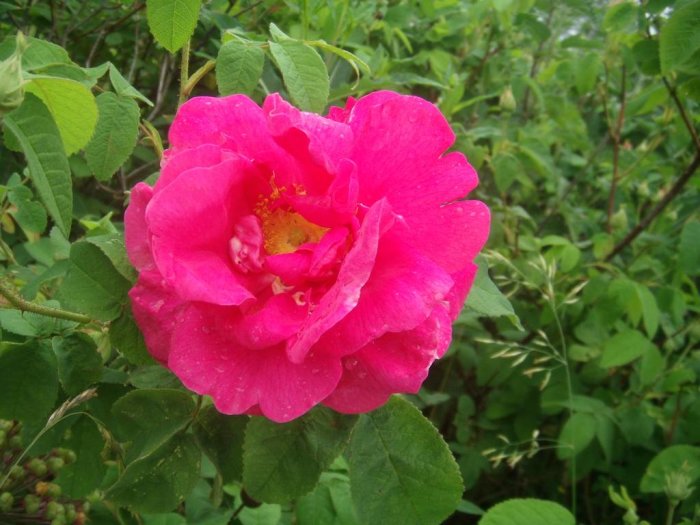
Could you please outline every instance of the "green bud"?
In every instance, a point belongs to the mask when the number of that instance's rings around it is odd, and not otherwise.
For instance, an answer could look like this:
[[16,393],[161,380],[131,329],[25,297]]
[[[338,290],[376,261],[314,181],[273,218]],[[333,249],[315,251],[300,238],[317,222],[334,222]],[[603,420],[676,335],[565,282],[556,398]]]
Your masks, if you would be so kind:
[[56,449],[56,453],[59,457],[63,459],[66,465],[76,462],[77,457],[74,451],[69,449],[60,448]]
[[511,88],[510,86],[507,86],[500,95],[499,102],[500,107],[505,111],[514,111],[517,105]]
[[16,39],[16,48],[14,53],[4,61],[0,62],[0,115],[11,111],[19,106],[22,102],[24,98],[24,91],[23,86],[25,82],[23,78],[22,71],[21,57],[27,46],[26,40],[21,32],[18,32]]
[[77,515],[76,509],[74,504],[69,503],[64,505],[65,511],[65,517],[67,521],[67,522],[72,523],[75,519]]
[[24,498],[24,504],[25,510],[27,514],[36,514],[40,508],[41,500],[39,497],[33,494],[27,494]]
[[24,468],[18,465],[14,465],[10,470],[10,478],[16,481],[18,481],[24,479],[26,473],[25,472]]
[[63,516],[59,516],[55,518],[50,522],[50,525],[67,525],[67,522],[65,517]]
[[2,447],[4,446],[6,441],[7,435],[6,431],[0,429],[0,447]]
[[18,450],[22,448],[23,446],[23,442],[21,436],[18,434],[11,436],[8,442],[10,448]]
[[13,495],[9,492],[3,492],[0,496],[0,512],[6,513],[10,511],[14,503],[14,499]]
[[61,488],[58,484],[54,483],[49,483],[47,487],[47,491],[46,492],[47,496],[51,497],[52,498],[57,498],[61,496],[61,492],[62,492]]
[[682,501],[686,500],[692,494],[693,490],[691,486],[692,480],[684,470],[680,470],[666,475],[665,479],[666,481],[664,490],[668,498],[672,505],[676,505]]
[[55,501],[49,501],[46,506],[45,513],[45,517],[48,519],[53,519],[59,516],[65,516],[65,509],[63,505]]
[[49,470],[52,474],[57,474],[59,470],[60,470],[64,467],[65,463],[64,459],[60,457],[49,457],[46,462]]
[[27,463],[27,467],[34,475],[38,477],[42,477],[47,474],[48,468],[45,461],[38,458],[33,458]]

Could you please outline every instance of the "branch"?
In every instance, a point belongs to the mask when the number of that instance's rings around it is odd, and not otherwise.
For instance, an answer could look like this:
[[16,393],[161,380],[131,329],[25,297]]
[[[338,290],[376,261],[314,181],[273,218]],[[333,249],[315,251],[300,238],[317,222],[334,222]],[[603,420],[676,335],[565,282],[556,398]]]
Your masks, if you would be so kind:
[[621,240],[605,258],[606,262],[610,260],[624,249],[642,233],[681,191],[686,184],[700,165],[700,149],[695,154],[694,158],[682,174],[655,207]]
[[42,305],[28,301],[19,296],[16,291],[0,280],[0,295],[4,297],[8,302],[18,310],[30,312],[50,317],[72,321],[84,324],[97,322],[87,316],[82,314]]
[[618,183],[620,178],[619,171],[619,154],[622,128],[624,121],[626,97],[626,68],[623,64],[622,73],[620,99],[620,107],[617,120],[614,128],[610,129],[610,134],[613,141],[613,174],[608,198],[607,215],[607,219],[606,226],[609,234],[612,230],[611,220],[615,210],[615,200]]

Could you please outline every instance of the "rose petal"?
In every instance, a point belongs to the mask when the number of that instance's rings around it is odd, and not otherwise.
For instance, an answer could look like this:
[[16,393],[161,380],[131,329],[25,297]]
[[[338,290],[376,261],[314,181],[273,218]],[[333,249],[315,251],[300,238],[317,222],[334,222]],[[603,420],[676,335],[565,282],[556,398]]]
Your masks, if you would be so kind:
[[153,195],[153,188],[144,183],[139,183],[131,190],[129,205],[126,210],[124,218],[125,226],[125,245],[130,262],[140,271],[152,269],[154,265],[150,244],[150,236],[146,222],[145,214],[147,206]]

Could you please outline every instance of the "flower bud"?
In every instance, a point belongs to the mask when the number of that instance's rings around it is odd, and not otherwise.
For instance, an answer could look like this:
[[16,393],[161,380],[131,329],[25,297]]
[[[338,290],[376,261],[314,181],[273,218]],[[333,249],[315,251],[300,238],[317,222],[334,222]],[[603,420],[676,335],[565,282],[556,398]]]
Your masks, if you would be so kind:
[[692,480],[685,471],[677,471],[666,475],[665,479],[666,481],[664,490],[668,498],[672,505],[676,505],[688,498],[692,494],[693,490],[691,486]]
[[13,495],[9,492],[3,492],[0,496],[0,512],[5,513],[10,511],[14,503],[14,499]]
[[514,111],[516,108],[516,102],[511,87],[507,86],[503,91],[500,96],[499,101],[499,106],[505,111]]
[[26,41],[22,33],[18,32],[16,40],[16,48],[14,53],[9,57],[0,63],[0,115],[8,112],[18,107],[22,102],[24,98],[24,91],[23,86],[25,82],[23,78],[22,71],[21,57],[27,45]]
[[45,515],[46,518],[52,520],[57,517],[65,515],[65,509],[63,505],[55,501],[49,501],[46,506]]
[[37,496],[33,494],[27,494],[24,498],[24,506],[26,514],[36,514],[39,510],[41,502],[41,499]]
[[46,462],[38,458],[33,458],[26,465],[29,470],[33,474],[38,477],[43,477],[48,471],[47,467]]
[[17,450],[21,449],[23,445],[22,437],[18,434],[11,437],[10,436],[8,443],[10,448]]
[[60,470],[65,466],[65,462],[63,458],[59,457],[49,457],[46,462],[49,470],[52,474],[57,474],[59,470]]
[[70,464],[75,462],[77,458],[76,454],[73,450],[61,448],[55,450],[56,455],[62,459],[66,465]]

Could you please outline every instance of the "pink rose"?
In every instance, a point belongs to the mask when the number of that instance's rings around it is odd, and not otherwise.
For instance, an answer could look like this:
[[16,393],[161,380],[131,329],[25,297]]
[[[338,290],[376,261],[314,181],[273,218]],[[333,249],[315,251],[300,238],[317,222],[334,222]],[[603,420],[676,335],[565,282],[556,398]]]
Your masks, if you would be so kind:
[[366,412],[383,404],[392,393],[417,392],[433,361],[444,354],[451,339],[451,323],[459,313],[475,275],[474,258],[488,238],[489,210],[481,201],[461,200],[478,184],[476,172],[460,152],[444,153],[454,143],[454,134],[436,106],[422,99],[385,91],[349,101],[345,109],[332,108],[327,117],[299,111],[275,94],[267,97],[262,108],[245,96],[193,98],[181,107],[171,127],[160,178],[153,188],[141,182],[134,188],[125,218],[127,252],[140,277],[130,294],[135,317],[152,355],[176,374],[191,391],[212,396],[218,410],[226,414],[262,414],[278,423],[294,419],[320,403],[343,413]]

